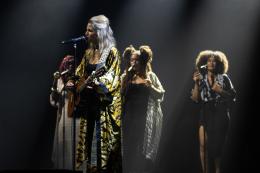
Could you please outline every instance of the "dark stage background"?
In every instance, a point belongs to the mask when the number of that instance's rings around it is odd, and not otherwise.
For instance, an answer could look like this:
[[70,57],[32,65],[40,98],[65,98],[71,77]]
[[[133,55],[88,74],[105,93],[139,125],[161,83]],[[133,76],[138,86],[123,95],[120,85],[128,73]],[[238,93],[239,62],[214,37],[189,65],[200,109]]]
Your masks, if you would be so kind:
[[[259,57],[260,29],[260,0],[132,0],[96,1],[82,0],[7,0],[1,1],[0,14],[0,81],[1,100],[0,105],[0,170],[13,169],[35,169],[51,167],[51,156],[55,122],[55,109],[50,106],[49,101],[50,87],[52,83],[52,75],[65,54],[74,54],[71,45],[61,45],[59,41],[84,34],[88,19],[92,16],[104,13],[110,20],[117,42],[117,46],[121,53],[130,43],[137,47],[143,44],[147,44],[151,46],[154,52],[153,69],[160,79],[166,91],[165,99],[163,103],[164,120],[163,133],[156,168],[157,172],[194,173],[199,172],[199,158],[197,128],[197,122],[198,116],[196,107],[189,99],[190,92],[192,85],[192,75],[195,59],[199,51],[207,49],[220,50],[226,53],[230,64],[229,74],[238,93],[237,104],[233,107],[228,141],[225,147],[223,168],[227,172],[249,172],[258,165],[253,156],[259,156],[259,134],[257,134],[256,117],[257,99],[259,94],[257,73],[258,67],[256,63]],[[83,46],[79,46],[79,58],[82,53]]]

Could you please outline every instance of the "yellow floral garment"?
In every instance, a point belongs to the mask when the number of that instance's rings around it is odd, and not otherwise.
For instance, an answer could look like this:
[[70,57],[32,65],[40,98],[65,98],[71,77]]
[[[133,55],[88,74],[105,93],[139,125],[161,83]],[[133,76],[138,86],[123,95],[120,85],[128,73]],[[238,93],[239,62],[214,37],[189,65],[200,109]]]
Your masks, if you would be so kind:
[[[98,81],[107,88],[109,95],[113,96],[112,103],[106,106],[101,110],[100,115],[100,126],[101,136],[100,143],[101,163],[101,169],[103,170],[112,169],[111,167],[116,167],[115,165],[120,165],[121,151],[120,146],[120,136],[121,110],[120,79],[120,56],[118,50],[114,47],[112,47],[105,62],[106,67],[107,71],[103,76],[99,77]],[[86,135],[87,133],[87,119],[81,117],[80,122],[80,126],[79,143],[77,144],[76,167],[79,168],[86,159],[87,155]],[[88,56],[87,51],[76,71],[76,75],[80,76],[80,77],[84,76],[86,64],[88,63],[87,56]],[[115,169],[119,168],[114,168]]]

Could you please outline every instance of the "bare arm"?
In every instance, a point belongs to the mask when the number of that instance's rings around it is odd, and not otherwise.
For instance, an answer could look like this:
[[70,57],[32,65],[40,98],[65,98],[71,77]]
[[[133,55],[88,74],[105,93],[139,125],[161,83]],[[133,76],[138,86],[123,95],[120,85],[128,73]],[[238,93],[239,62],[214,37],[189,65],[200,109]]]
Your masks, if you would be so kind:
[[191,92],[191,99],[196,102],[198,102],[200,98],[199,87],[199,82],[202,78],[200,73],[197,71],[193,74],[193,79],[195,83],[194,86],[194,87]]

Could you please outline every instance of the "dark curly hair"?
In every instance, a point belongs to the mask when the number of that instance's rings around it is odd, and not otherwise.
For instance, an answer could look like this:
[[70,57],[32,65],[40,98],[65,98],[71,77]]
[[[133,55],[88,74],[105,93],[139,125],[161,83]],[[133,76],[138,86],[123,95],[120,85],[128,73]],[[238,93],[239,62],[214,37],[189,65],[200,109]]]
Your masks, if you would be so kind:
[[126,48],[125,49],[123,53],[123,57],[122,55],[123,59],[124,64],[126,70],[127,69],[130,67],[130,60],[132,53],[136,51],[136,49],[132,46],[134,45],[130,45]]
[[142,59],[144,64],[148,66],[147,67],[146,71],[152,71],[151,63],[153,58],[153,53],[151,49],[148,45],[143,45],[139,47],[141,59]]
[[[74,70],[72,69],[74,68],[70,69],[70,68],[74,66],[74,56],[70,55],[66,55],[63,59],[59,67],[59,72],[61,73],[67,70]],[[67,74],[62,76],[63,81],[64,80],[68,78],[68,77],[72,75],[70,74],[74,72],[72,71],[68,73]]]
[[[152,71],[151,67],[152,55],[153,55],[152,51],[150,47],[146,45],[143,45],[139,47],[139,50],[136,50],[131,44],[130,46],[126,48],[123,54],[123,57],[126,62],[127,60],[126,69],[128,69],[130,66],[130,60],[132,55],[136,55],[140,64],[139,75],[145,78],[147,78],[147,72]],[[122,91],[123,93],[126,86],[129,81],[127,80],[130,79],[133,74],[132,70],[131,72],[127,71],[129,70],[125,70],[123,79],[122,84]]]
[[201,72],[201,66],[206,65],[209,58],[212,57],[216,60],[216,64],[215,73],[218,74],[223,74],[227,73],[229,65],[228,62],[226,55],[222,52],[220,51],[204,50],[205,51],[201,51],[197,57],[195,63],[196,68]]
[[141,75],[146,78],[147,76],[147,72],[151,71],[152,70],[151,68],[152,54],[153,56],[152,51],[150,47],[146,45],[143,45],[138,48],[140,49],[136,51],[131,54],[135,54],[139,57],[138,60],[140,63],[141,68],[140,69],[140,75]]

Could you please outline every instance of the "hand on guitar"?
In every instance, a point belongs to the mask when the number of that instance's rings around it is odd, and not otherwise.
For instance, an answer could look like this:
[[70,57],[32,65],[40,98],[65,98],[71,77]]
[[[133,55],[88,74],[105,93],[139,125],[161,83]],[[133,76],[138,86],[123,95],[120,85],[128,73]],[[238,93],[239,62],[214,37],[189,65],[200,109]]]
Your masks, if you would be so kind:
[[69,80],[66,84],[66,89],[73,90],[75,85],[74,86],[74,81],[73,80]]
[[88,84],[88,85],[85,86],[86,88],[91,89],[97,89],[100,83],[97,79],[96,77],[95,80],[94,78],[92,82],[91,80]]
[[76,90],[77,93],[80,93],[85,87],[88,88],[93,89],[91,88],[95,89],[100,84],[98,80],[98,77],[102,76],[106,72],[106,68],[107,67],[103,66],[102,67],[93,72],[92,73],[91,75],[82,77],[82,79],[81,77],[77,83]]

